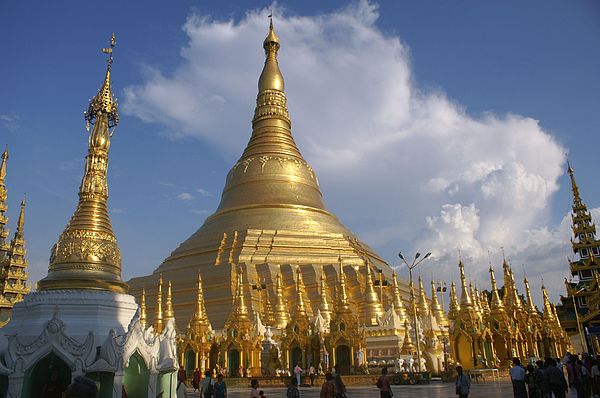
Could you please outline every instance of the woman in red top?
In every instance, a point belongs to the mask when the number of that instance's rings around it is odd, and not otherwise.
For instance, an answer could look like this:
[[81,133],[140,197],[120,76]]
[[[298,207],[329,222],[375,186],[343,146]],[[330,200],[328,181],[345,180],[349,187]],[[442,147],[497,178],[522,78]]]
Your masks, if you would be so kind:
[[383,398],[391,398],[393,395],[389,380],[387,377],[387,373],[388,373],[387,367],[382,368],[382,373],[377,382],[377,387],[379,388],[380,392],[380,397]]

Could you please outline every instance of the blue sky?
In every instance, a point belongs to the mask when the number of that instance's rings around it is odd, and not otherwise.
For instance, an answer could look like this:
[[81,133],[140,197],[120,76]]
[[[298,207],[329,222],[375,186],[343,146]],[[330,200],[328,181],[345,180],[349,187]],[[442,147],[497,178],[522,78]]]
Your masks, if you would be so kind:
[[[150,273],[175,247],[197,229],[217,205],[226,174],[247,142],[262,58],[262,29],[255,20],[272,7],[282,44],[281,60],[296,138],[304,154],[319,175],[327,206],[393,264],[397,251],[433,250],[448,279],[456,275],[456,249],[462,249],[471,260],[474,280],[484,280],[488,249],[498,266],[500,245],[504,245],[517,270],[526,269],[534,290],[542,274],[555,298],[562,290],[568,235],[564,218],[570,206],[570,194],[561,153],[568,151],[586,203],[591,207],[599,207],[600,187],[595,183],[600,122],[600,6],[594,1],[402,2],[265,2],[106,2],[102,3],[5,1],[0,3],[0,32],[3,36],[2,89],[0,96],[0,144],[10,146],[8,177],[10,228],[14,226],[22,193],[27,192],[26,236],[32,280],[45,276],[49,251],[75,208],[87,142],[82,113],[102,81],[106,59],[99,51],[114,30],[118,36],[112,82],[121,106],[121,121],[112,144],[109,174],[111,219],[123,252],[124,277]],[[293,60],[302,56],[300,43],[311,45],[306,55],[324,59],[323,68],[336,64],[329,54],[350,52],[362,90],[344,92],[353,78],[332,82],[330,101],[318,105],[325,110],[335,102],[341,111],[368,108],[369,88],[387,89],[357,74],[371,69],[388,76],[388,85],[404,81],[389,97],[410,96],[409,114],[397,116],[394,110],[388,116],[400,119],[383,137],[399,144],[379,151],[375,148],[364,163],[360,158],[361,132],[349,133],[352,147],[337,148],[336,118],[326,119],[327,132],[318,132],[319,109],[312,109],[301,84],[320,78],[296,71]],[[168,115],[168,109],[179,106],[175,84],[189,82],[189,95],[204,95],[206,90],[224,100],[233,136],[215,127],[218,121]],[[429,131],[442,130],[449,117],[461,126],[456,136],[419,135],[415,124]],[[210,31],[227,25],[232,20],[228,32],[239,41],[206,43]],[[228,82],[211,82],[193,74],[195,62]],[[440,140],[471,142],[470,149],[447,150]],[[373,125],[365,116],[359,121],[380,131],[389,126],[382,114]],[[351,38],[353,25],[361,27],[373,45]],[[460,170],[489,170],[475,183]],[[164,97],[148,99],[150,88],[163,84]],[[234,78],[243,74],[248,77],[238,86]],[[486,151],[495,149],[503,153],[486,156]],[[518,185],[511,176],[526,176]],[[454,168],[453,158],[465,160]],[[358,161],[364,173],[354,171]],[[321,29],[311,33],[311,23]],[[481,165],[493,156],[493,164]],[[241,36],[248,30],[252,40]],[[433,273],[431,264],[423,273]],[[473,151],[483,155],[471,159]],[[489,231],[506,230],[499,235]]]

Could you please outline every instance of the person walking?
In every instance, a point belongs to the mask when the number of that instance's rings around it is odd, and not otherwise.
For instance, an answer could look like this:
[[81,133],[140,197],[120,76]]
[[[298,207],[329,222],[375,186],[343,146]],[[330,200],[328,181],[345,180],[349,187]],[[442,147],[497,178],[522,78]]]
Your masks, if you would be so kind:
[[223,375],[219,373],[217,377],[217,380],[214,385],[214,394],[215,398],[226,398],[227,396],[227,389],[226,384],[224,380]]
[[469,376],[463,373],[463,369],[461,365],[456,367],[457,375],[455,382],[455,387],[456,393],[459,398],[467,398],[469,394],[470,390],[471,381]]
[[300,393],[298,389],[298,383],[296,378],[292,378],[289,386],[288,387],[286,394],[286,398],[300,398]]
[[537,397],[537,387],[535,379],[535,370],[534,365],[530,364],[526,367],[525,379],[525,383],[527,388],[528,396],[529,398],[533,398]]
[[565,398],[568,390],[568,385],[565,379],[563,371],[558,369],[556,366],[556,362],[553,358],[548,358],[545,363],[544,375],[549,387],[549,393],[554,394],[554,398]]
[[326,372],[325,375],[325,381],[323,384],[321,389],[319,398],[335,398],[336,396],[336,390],[335,385],[334,378],[331,372]]
[[515,357],[512,361],[513,367],[509,370],[510,376],[512,382],[514,398],[528,398],[525,382],[525,369],[523,368],[519,359]]
[[538,360],[536,363],[537,366],[535,370],[535,379],[536,393],[538,394],[533,397],[530,396],[530,398],[547,398],[550,393],[550,391],[547,380],[544,373],[545,366],[543,360]]
[[336,364],[334,367],[335,374],[334,376],[334,380],[336,391],[336,398],[346,398],[346,387],[341,377],[340,371],[339,370],[339,366]]
[[314,385],[314,381],[316,372],[315,368],[312,363],[309,369],[309,374],[311,386],[312,388]]
[[251,382],[251,391],[250,398],[259,398],[259,393],[258,389],[259,383],[257,379],[252,379]]
[[192,383],[195,393],[198,389],[199,390],[200,385],[201,373],[199,369],[200,368],[196,368],[193,373]]
[[296,385],[299,386],[301,385],[301,375],[303,371],[304,370],[300,367],[300,363],[297,363],[293,370],[294,374],[295,377],[297,382]]
[[205,376],[202,382],[200,396],[204,398],[213,398],[214,396],[214,382],[212,378],[212,374],[210,370],[205,371]]
[[393,394],[389,380],[387,377],[388,371],[387,367],[383,367],[382,370],[381,375],[378,379],[376,386],[379,388],[380,392],[380,397],[383,398],[390,398],[394,395]]

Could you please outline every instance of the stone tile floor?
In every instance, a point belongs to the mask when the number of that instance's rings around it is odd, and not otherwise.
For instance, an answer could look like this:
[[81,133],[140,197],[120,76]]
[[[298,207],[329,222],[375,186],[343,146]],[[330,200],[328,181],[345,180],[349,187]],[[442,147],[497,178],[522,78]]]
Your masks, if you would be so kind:
[[[443,383],[435,381],[428,385],[406,386],[393,386],[394,398],[408,397],[413,398],[447,398],[456,397],[453,383]],[[505,380],[497,383],[487,383],[473,384],[469,398],[509,398],[513,397],[511,384]],[[375,386],[356,386],[348,388],[347,394],[348,398],[379,398],[379,392]],[[272,387],[263,389],[267,398],[285,398],[285,388]],[[320,389],[316,386],[312,388],[308,387],[300,388],[300,394],[301,398],[318,398]],[[246,388],[233,388],[229,390],[228,398],[248,398],[250,389]],[[194,394],[192,390],[189,390],[188,397],[199,397],[198,393]],[[567,397],[576,397],[575,391],[572,391]]]

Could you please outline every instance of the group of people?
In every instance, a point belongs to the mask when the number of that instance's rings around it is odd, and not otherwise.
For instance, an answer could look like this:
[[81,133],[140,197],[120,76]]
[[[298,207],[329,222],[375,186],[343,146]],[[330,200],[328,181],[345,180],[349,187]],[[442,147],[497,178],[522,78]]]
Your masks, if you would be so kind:
[[[600,398],[600,360],[584,353],[581,358],[573,354],[567,354],[562,361],[558,359],[548,358],[544,361],[539,360],[535,364],[529,364],[525,368],[517,358],[513,358],[513,367],[509,370],[515,398],[565,398],[570,388],[576,392],[578,398]],[[565,370],[567,375],[565,379]]]

